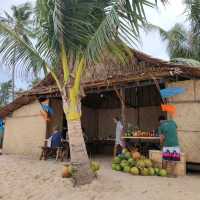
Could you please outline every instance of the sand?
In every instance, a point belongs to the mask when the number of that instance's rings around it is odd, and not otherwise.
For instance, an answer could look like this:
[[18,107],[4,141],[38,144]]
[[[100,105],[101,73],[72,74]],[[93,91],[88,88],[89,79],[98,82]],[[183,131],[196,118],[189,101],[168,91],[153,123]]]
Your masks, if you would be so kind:
[[200,175],[191,175],[183,177],[175,178],[149,177],[133,176],[128,174],[112,171],[110,167],[110,159],[106,158],[101,158],[97,159],[101,164],[102,169],[99,174],[98,179],[94,180],[92,184],[83,186],[79,188],[74,188],[70,179],[65,179],[61,178],[61,172],[64,163],[53,161],[54,160],[44,161],[35,160],[25,157],[14,156],[8,155],[2,155],[0,158],[0,199],[3,200],[77,200],[135,200],[170,200],[200,200]]

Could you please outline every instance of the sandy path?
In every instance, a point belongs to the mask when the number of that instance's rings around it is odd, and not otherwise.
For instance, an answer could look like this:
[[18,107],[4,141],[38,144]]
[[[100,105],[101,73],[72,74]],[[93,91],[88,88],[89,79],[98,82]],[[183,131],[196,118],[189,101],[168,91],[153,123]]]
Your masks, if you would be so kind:
[[7,200],[67,200],[65,199],[74,200],[109,200],[107,199],[116,200],[184,200],[200,200],[200,176],[195,175],[178,178],[177,179],[171,178],[151,177],[131,176],[131,175],[118,172],[113,172],[110,168],[109,159],[99,159],[102,165],[102,169],[97,180],[96,180],[90,185],[83,186],[80,188],[73,188],[70,180],[61,178],[61,172],[63,163],[52,161],[41,161],[33,160],[23,157],[2,155],[4,156],[0,156],[0,199]]

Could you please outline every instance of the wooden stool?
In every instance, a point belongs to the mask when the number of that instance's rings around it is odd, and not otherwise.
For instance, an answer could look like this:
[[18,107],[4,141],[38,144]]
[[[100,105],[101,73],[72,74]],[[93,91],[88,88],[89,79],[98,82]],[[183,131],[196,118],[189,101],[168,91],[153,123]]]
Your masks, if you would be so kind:
[[50,148],[45,146],[43,146],[42,148],[41,146],[42,152],[41,153],[40,160],[44,159],[45,161],[47,159],[49,151],[50,151]]

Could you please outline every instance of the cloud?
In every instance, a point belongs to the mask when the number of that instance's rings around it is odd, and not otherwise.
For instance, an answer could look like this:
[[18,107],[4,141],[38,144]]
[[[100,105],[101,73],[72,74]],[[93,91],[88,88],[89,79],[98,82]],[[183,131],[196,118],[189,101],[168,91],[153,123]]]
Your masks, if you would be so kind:
[[[182,0],[172,0],[165,6],[159,4],[158,9],[146,8],[146,12],[147,20],[151,23],[159,26],[165,29],[165,30],[169,30],[174,24],[179,23],[184,23],[186,19],[185,15],[184,14],[185,7],[182,1]],[[169,59],[169,57],[167,51],[167,43],[162,41],[161,40],[159,34],[160,33],[154,32],[148,33],[150,34],[141,33],[142,43],[142,47],[140,47],[140,50],[153,56],[159,58],[165,59]]]

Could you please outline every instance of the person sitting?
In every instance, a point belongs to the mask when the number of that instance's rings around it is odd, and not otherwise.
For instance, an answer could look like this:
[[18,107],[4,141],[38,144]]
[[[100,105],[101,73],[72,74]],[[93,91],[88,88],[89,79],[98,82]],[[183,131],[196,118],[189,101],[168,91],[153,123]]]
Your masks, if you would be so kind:
[[63,140],[62,136],[62,132],[59,131],[57,127],[56,128],[55,127],[51,137],[51,148],[55,148],[62,147],[62,138]]

